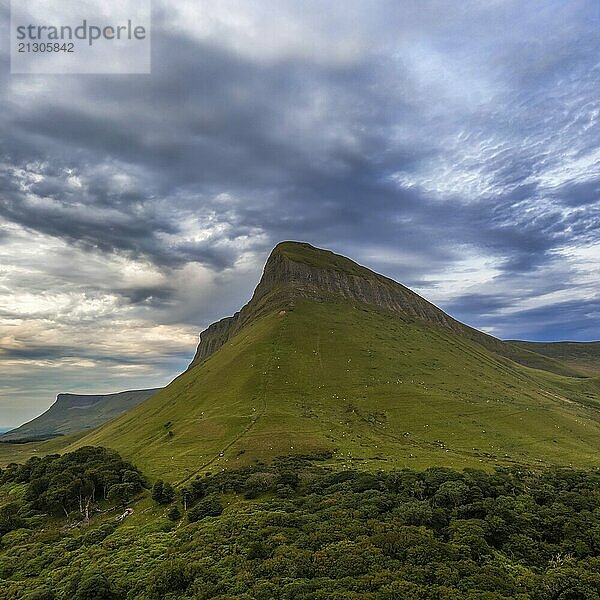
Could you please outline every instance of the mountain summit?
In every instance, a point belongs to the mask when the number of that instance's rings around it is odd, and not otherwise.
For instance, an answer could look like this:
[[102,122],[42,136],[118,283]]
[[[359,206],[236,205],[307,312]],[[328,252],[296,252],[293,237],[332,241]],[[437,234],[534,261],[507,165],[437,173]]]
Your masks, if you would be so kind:
[[569,464],[595,465],[600,437],[600,378],[588,377],[561,362],[495,338],[460,323],[407,288],[344,257],[302,243],[286,242],[277,245],[267,260],[262,277],[249,303],[233,316],[217,322],[202,333],[198,351],[188,370],[151,398],[81,438],[69,450],[85,444],[113,447],[148,472],[182,482],[203,472],[230,468],[293,453],[326,457],[341,468],[356,464],[396,467]]

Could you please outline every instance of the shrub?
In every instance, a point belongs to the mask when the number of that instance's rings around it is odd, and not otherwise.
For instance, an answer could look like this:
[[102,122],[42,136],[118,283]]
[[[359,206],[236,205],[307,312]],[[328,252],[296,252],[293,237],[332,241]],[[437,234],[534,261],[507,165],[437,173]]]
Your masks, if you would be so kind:
[[275,489],[276,479],[274,474],[266,472],[257,472],[259,473],[254,473],[248,477],[245,483],[244,488],[246,498],[251,499],[259,497],[260,495]]
[[174,507],[170,509],[167,515],[170,520],[175,522],[180,520],[182,515],[178,507],[174,505]]
[[23,597],[23,600],[54,600],[55,596],[54,592],[50,588],[44,587],[40,588],[27,594]]
[[83,537],[83,543],[88,546],[96,544],[101,542],[107,537],[114,532],[115,526],[111,524],[105,524],[86,533]]
[[153,573],[150,586],[151,588],[152,597],[158,600],[162,600],[168,594],[185,592],[194,579],[188,562],[181,560],[174,560],[160,566]]
[[0,536],[14,530],[26,527],[26,523],[18,514],[20,505],[15,502],[3,506],[0,510]]
[[110,585],[105,576],[99,573],[93,573],[83,575],[77,587],[77,591],[75,595],[75,600],[113,600],[114,596],[111,590]]
[[209,496],[199,501],[193,508],[188,511],[188,518],[190,522],[193,522],[201,520],[207,517],[218,516],[223,512],[223,507],[218,497],[213,495],[214,496]]

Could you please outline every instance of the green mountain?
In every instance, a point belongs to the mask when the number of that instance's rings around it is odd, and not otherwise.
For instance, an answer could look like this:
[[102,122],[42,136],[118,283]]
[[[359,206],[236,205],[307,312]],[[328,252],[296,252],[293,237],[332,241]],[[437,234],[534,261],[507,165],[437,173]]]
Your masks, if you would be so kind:
[[405,287],[334,253],[287,241],[274,248],[251,300],[240,312],[211,326],[202,334],[198,351],[189,369],[160,392],[70,445],[69,450],[85,445],[111,446],[149,473],[183,481],[201,472],[230,468],[284,454],[331,453],[331,462],[342,467],[352,464],[375,468],[406,466],[418,468],[436,464],[456,467],[511,464],[596,464],[600,437],[600,378],[584,378],[580,372],[556,360],[494,338],[463,325]]
[[115,417],[124,413],[160,390],[154,389],[135,390],[103,395],[82,395],[66,393],[58,394],[56,401],[47,411],[30,421],[1,435],[0,442],[10,442],[30,440],[41,440],[66,435],[96,427]]
[[581,373],[588,377],[600,376],[600,342],[541,342],[511,341],[512,344],[521,348],[550,358],[556,360]]
[[579,377],[585,376],[581,371],[525,347],[500,340],[461,323],[401,284],[361,266],[347,258],[325,250],[318,249],[304,243],[284,242],[276,247],[267,262],[263,276],[250,302],[235,315],[218,321],[201,334],[200,343],[190,368],[201,362],[217,350],[255,318],[260,316],[272,309],[274,303],[293,302],[297,298],[304,298],[320,302],[343,301],[362,304],[397,315],[401,318],[421,321],[456,333],[483,346],[488,350],[524,365],[568,376]]

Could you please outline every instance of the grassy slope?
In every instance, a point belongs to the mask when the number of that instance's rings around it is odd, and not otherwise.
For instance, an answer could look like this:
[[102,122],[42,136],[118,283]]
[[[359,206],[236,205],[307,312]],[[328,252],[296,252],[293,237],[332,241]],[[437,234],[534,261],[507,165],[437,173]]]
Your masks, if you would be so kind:
[[294,312],[273,312],[253,322],[206,361],[177,378],[165,390],[69,446],[69,450],[84,444],[112,446],[150,475],[181,481],[199,471],[212,471],[278,455],[320,449],[336,450],[333,461],[338,465],[361,464],[369,468],[408,466],[418,468],[434,464],[460,467],[517,462],[531,464],[555,463],[588,466],[595,464],[600,437],[599,413],[600,383],[599,379],[571,379],[516,365],[447,330],[416,323],[406,324],[389,315],[344,304],[320,304],[299,301]]
[[600,341],[596,342],[537,342],[515,341],[512,344],[520,347],[559,361],[571,367],[580,371],[584,374],[591,377],[600,376]]

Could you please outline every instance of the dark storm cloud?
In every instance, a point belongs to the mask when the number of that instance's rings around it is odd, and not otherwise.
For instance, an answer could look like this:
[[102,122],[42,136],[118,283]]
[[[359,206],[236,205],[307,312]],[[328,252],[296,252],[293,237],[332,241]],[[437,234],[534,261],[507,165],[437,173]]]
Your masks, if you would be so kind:
[[32,360],[47,359],[54,360],[72,355],[72,348],[68,346],[29,346],[25,348],[4,348],[0,347],[0,356],[3,360],[18,359],[25,359]]
[[[87,352],[79,348],[75,357],[72,346],[31,346],[26,348],[0,349],[0,357],[4,360],[25,359],[30,361],[43,360],[54,361],[67,358],[75,358],[82,360],[88,359],[93,361],[97,365],[103,364],[122,366],[135,365],[146,366],[148,361],[148,357],[142,356],[137,357],[131,356],[118,356],[102,355],[95,352]],[[157,366],[162,363],[169,363],[175,361],[190,361],[194,352],[169,352],[167,351],[153,361]]]
[[589,205],[597,204],[600,197],[600,181],[596,180],[595,181],[575,182],[567,183],[557,191],[556,196],[566,205],[570,207],[585,207]]
[[541,307],[520,313],[512,320],[511,325],[521,338],[537,341],[554,341],[558,340],[577,341],[595,341],[600,339],[600,301],[596,300],[566,302],[554,305]]
[[140,305],[157,307],[158,306],[167,306],[174,303],[176,298],[177,290],[170,286],[147,286],[143,287],[120,289],[116,289],[117,293],[127,299],[127,301],[134,305]]
[[451,311],[453,315],[460,319],[463,315],[467,315],[472,311],[481,316],[481,318],[494,313],[498,310],[504,307],[509,299],[505,296],[497,295],[490,295],[479,293],[473,293],[469,294],[465,294],[447,304],[447,309]]
[[[539,200],[535,184],[523,183],[537,167],[529,150],[508,149],[490,158],[482,167],[492,172],[503,195],[473,205],[432,202],[426,191],[402,190],[385,181],[386,173],[409,170],[428,157],[444,151],[425,139],[419,144],[390,143],[389,132],[398,123],[418,126],[424,114],[406,99],[406,89],[391,91],[384,79],[395,76],[400,87],[411,85],[401,70],[377,56],[367,56],[349,65],[325,66],[299,60],[265,64],[185,37],[160,34],[154,38],[155,74],[149,78],[96,78],[76,84],[88,101],[77,108],[53,100],[41,110],[18,111],[13,120],[12,150],[23,143],[35,146],[40,160],[47,157],[40,147],[62,158],[62,164],[77,171],[105,156],[142,170],[139,190],[112,191],[100,177],[91,176],[86,197],[77,200],[92,210],[76,213],[22,205],[18,195],[3,206],[4,217],[39,231],[70,238],[103,250],[127,250],[148,255],[157,263],[171,266],[197,260],[219,270],[232,265],[236,255],[216,248],[214,238],[208,244],[184,242],[165,245],[156,236],[161,232],[178,235],[181,213],[214,211],[236,232],[224,237],[225,242],[259,228],[267,231],[271,241],[293,236],[341,243],[346,238],[367,245],[383,239],[417,251],[432,260],[453,262],[453,239],[505,256],[506,271],[530,269],[547,260],[545,253],[573,233],[560,212],[560,204],[575,201],[566,188],[555,208],[523,222],[522,209],[506,202],[505,195]],[[327,114],[301,130],[289,115],[302,115],[313,91],[328,99]],[[74,193],[66,190],[59,174],[30,186],[32,192],[67,204]],[[564,48],[562,63],[535,67],[538,81],[523,80],[520,94],[525,97],[541,92],[534,86],[557,75],[553,69],[570,64]],[[240,198],[228,211],[213,203],[212,194],[224,190]],[[327,139],[320,127],[337,127],[354,139],[350,146],[342,139]],[[97,206],[115,208],[121,218],[98,224]],[[520,106],[506,106],[520,122],[531,116]],[[570,59],[580,59],[581,49],[575,45]],[[152,202],[169,196],[171,206]],[[586,190],[595,191],[594,184],[586,184]],[[438,243],[423,244],[429,237]]]

